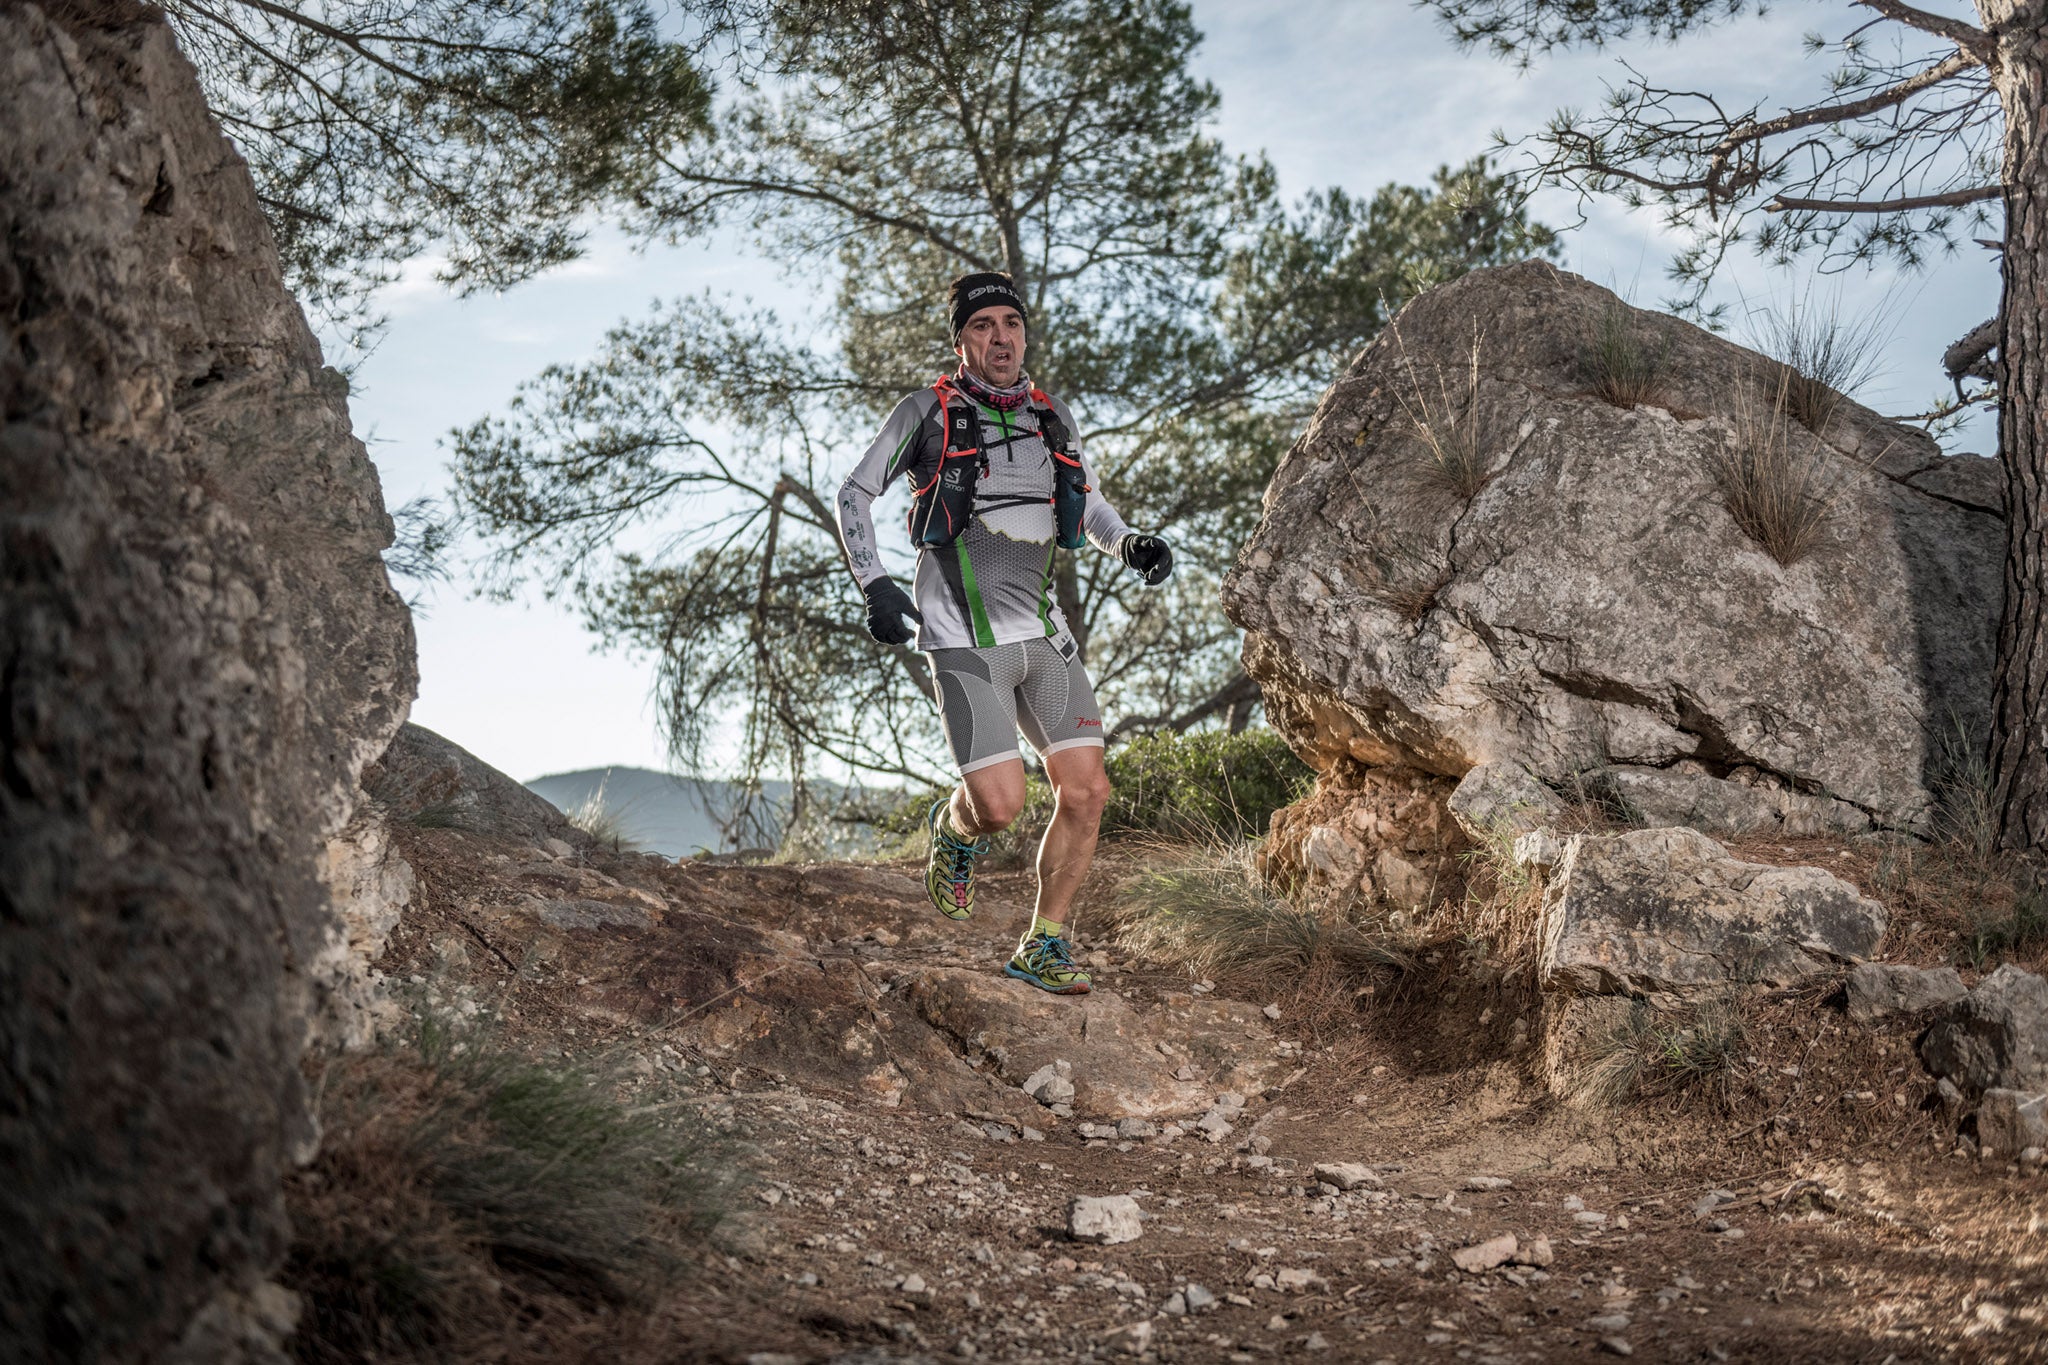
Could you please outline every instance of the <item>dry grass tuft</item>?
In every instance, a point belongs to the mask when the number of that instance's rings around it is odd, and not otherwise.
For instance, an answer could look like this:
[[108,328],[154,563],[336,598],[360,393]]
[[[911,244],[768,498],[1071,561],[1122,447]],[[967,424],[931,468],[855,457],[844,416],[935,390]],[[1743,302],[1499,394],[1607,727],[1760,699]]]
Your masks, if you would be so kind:
[[1713,471],[1727,509],[1743,532],[1778,563],[1789,567],[1809,555],[1823,540],[1826,517],[1841,488],[1820,447],[1809,438],[1795,436],[1784,418],[1789,400],[1789,372],[1780,372],[1775,391],[1764,401],[1751,400],[1737,413],[1731,439],[1716,460]]
[[1720,998],[1673,1011],[1660,1011],[1644,1001],[1635,1001],[1611,1026],[1590,1038],[1577,1099],[1614,1106],[1630,1099],[1717,1088],[1725,1090],[1744,1057],[1748,1043],[1748,1027],[1734,998]]
[[1597,396],[1617,408],[1627,409],[1646,404],[1661,404],[1666,370],[1664,343],[1646,341],[1635,323],[1633,311],[1622,304],[1604,310],[1580,359],[1582,375]]
[[411,1038],[331,1063],[319,1084],[322,1153],[287,1186],[295,1237],[282,1278],[306,1304],[293,1353],[309,1365],[365,1361],[536,1361],[567,1358],[568,1335],[584,1337],[623,1305],[645,1305],[673,1278],[717,1219],[727,1175],[693,1113],[676,1108],[628,1106],[612,1078],[563,1063],[531,1061],[469,1034],[460,1037],[428,1022]]
[[1463,904],[1454,910],[1457,933],[1468,941],[1485,944],[1489,961],[1504,975],[1525,974],[1534,972],[1541,947],[1540,918],[1543,888],[1540,876],[1531,868],[1514,860],[1513,850],[1516,834],[1505,822],[1496,826],[1462,857],[1466,868],[1466,894]]
[[1750,344],[1782,366],[1783,410],[1814,434],[1824,431],[1848,395],[1872,378],[1891,330],[1888,312],[1883,307],[1858,320],[1843,317],[1840,296],[1822,302],[1809,294],[1780,309],[1767,306],[1751,313]]
[[1418,451],[1417,469],[1425,481],[1470,501],[1494,476],[1493,453],[1482,415],[1479,373],[1483,349],[1476,321],[1463,381],[1455,386],[1445,367],[1436,367],[1433,394],[1403,347],[1402,358],[1408,372],[1407,392],[1396,395]]
[[1254,845],[1240,841],[1156,845],[1144,866],[1122,881],[1104,929],[1132,953],[1173,970],[1250,985],[1295,981],[1311,971],[1330,970],[1349,977],[1384,967],[1405,968],[1409,959],[1384,930],[1344,907],[1316,908],[1267,884],[1256,868]]
[[608,777],[581,802],[565,813],[569,824],[589,835],[600,844],[616,852],[638,851],[639,845],[624,833],[623,813],[611,805],[607,798]]

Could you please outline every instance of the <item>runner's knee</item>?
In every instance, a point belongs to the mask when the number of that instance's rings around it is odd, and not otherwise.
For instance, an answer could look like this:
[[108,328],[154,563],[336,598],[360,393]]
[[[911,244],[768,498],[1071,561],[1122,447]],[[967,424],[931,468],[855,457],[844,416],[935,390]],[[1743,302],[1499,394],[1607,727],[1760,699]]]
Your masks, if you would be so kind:
[[1105,772],[1098,768],[1085,774],[1069,776],[1056,784],[1056,794],[1060,811],[1084,818],[1099,818],[1107,804],[1111,789],[1109,780]]
[[974,818],[977,834],[995,833],[1005,829],[1017,819],[1024,803],[1024,794],[1003,788],[978,792],[970,788],[965,792],[967,804]]

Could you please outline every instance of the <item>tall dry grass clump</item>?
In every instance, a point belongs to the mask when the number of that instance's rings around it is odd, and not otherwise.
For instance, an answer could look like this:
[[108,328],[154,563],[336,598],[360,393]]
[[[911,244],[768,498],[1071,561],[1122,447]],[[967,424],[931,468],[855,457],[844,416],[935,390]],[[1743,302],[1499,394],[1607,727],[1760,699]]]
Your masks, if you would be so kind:
[[1859,318],[1844,317],[1840,296],[1819,301],[1809,292],[1784,307],[1763,307],[1750,313],[1750,340],[1753,348],[1772,358],[1781,369],[1782,410],[1813,433],[1823,432],[1848,395],[1873,378],[1890,332],[1889,314],[1883,307]]
[[332,1062],[318,1083],[318,1112],[324,1136],[319,1158],[287,1186],[295,1236],[283,1277],[306,1305],[293,1351],[309,1365],[364,1361],[534,1361],[563,1358],[576,1331],[621,1305],[645,1304],[674,1278],[719,1217],[729,1172],[692,1110],[626,1102],[615,1077],[564,1062],[531,1060],[470,1032],[458,1035],[429,1021],[407,1038]]
[[1730,996],[1711,999],[1674,1010],[1660,1010],[1643,1001],[1633,1001],[1612,1023],[1589,1038],[1586,1058],[1575,1087],[1577,1099],[1609,1107],[1637,1097],[1651,1097],[1687,1091],[1726,1089],[1748,1048],[1749,1030],[1737,1000]]
[[1580,357],[1582,377],[1596,395],[1614,407],[1626,409],[1662,401],[1666,376],[1666,347],[1662,341],[1646,338],[1635,322],[1633,311],[1622,304],[1604,309]]
[[1536,871],[1514,859],[1515,830],[1504,821],[1491,828],[1464,856],[1466,893],[1462,904],[1454,909],[1457,933],[1468,942],[1484,944],[1488,960],[1504,975],[1534,973],[1541,948],[1540,922],[1543,887]]
[[637,851],[639,845],[625,834],[624,813],[611,804],[607,795],[609,774],[587,797],[565,813],[570,825],[589,835],[601,845],[616,852]]
[[1417,452],[1416,468],[1426,482],[1470,500],[1494,477],[1493,454],[1483,419],[1480,384],[1482,344],[1476,321],[1463,375],[1454,383],[1455,367],[1433,366],[1434,383],[1424,380],[1403,344],[1401,354],[1409,382],[1396,396]]
[[1745,534],[1776,561],[1787,568],[1809,555],[1824,539],[1826,517],[1842,486],[1819,444],[1786,421],[1791,380],[1789,371],[1780,370],[1774,383],[1767,381],[1764,394],[1751,391],[1736,413],[1731,434],[1715,461],[1713,472],[1728,511]]
[[1407,966],[1407,956],[1384,929],[1346,907],[1319,907],[1268,883],[1255,864],[1256,847],[1247,841],[1218,841],[1152,845],[1141,869],[1123,880],[1103,928],[1129,951],[1142,958],[1194,976],[1265,985],[1299,981],[1318,971],[1350,976],[1377,968]]

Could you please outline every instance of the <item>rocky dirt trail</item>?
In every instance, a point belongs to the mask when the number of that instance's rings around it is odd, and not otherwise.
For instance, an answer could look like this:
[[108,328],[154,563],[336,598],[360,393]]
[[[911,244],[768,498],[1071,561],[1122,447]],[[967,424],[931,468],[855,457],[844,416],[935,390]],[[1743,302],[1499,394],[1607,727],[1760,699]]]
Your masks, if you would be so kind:
[[[957,927],[928,912],[910,865],[718,866],[401,823],[398,840],[420,884],[380,966],[436,1009],[490,1016],[525,1047],[624,1058],[646,1098],[691,1106],[732,1139],[749,1180],[700,1272],[662,1308],[657,1335],[676,1360],[1248,1360],[1309,1354],[1335,1360],[1558,1360],[1603,1353],[1657,1360],[2030,1360],[2048,1357],[2048,1188],[2039,1172],[1958,1158],[1908,1034],[1868,1032],[1812,999],[1782,1001],[1757,1034],[1754,1084],[1721,1103],[1674,1097],[1598,1114],[1560,1106],[1531,1077],[1529,1023],[1450,962],[1426,985],[1333,1006],[1322,983],[1241,1000],[1093,947],[1094,995],[1055,1000],[994,972],[1030,905],[1027,874],[990,875],[974,922]],[[1069,1222],[1075,1197],[1130,1199],[1111,1209],[1112,1243],[1076,1240]]]

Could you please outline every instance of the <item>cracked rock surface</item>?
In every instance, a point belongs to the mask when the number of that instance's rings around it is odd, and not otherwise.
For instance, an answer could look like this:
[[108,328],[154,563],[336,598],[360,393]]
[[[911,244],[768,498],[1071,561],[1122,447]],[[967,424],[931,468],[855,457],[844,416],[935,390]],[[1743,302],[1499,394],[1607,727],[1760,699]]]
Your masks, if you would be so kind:
[[[1478,764],[1512,762],[1558,784],[1592,767],[1627,769],[1644,812],[1724,833],[1922,826],[1931,804],[1928,769],[1946,729],[1981,730],[1993,648],[2003,527],[1995,463],[1945,455],[1925,435],[1844,400],[1818,437],[1795,424],[1787,438],[1832,489],[1817,547],[1788,567],[1757,546],[1730,515],[1714,470],[1748,410],[1765,411],[1769,361],[1671,317],[1630,309],[1611,293],[1541,262],[1479,271],[1416,298],[1333,386],[1266,492],[1263,521],[1223,589],[1273,723],[1315,767],[1396,765],[1456,779]],[[1657,404],[1617,409],[1590,392],[1581,358],[1605,317],[1618,317],[1664,364]],[[1486,480],[1469,498],[1433,476],[1420,427],[1471,443]]]
[[1791,986],[1873,954],[1889,922],[1884,907],[1820,868],[1767,866],[1735,860],[1721,845],[1691,829],[1668,828],[1572,837],[1544,891],[1541,975],[1546,986],[1588,995],[1629,995],[1667,1001],[1713,996],[1737,985]]
[[298,1303],[272,1281],[287,1236],[279,1183],[316,1141],[299,1066],[310,1042],[357,1039],[368,1029],[369,971],[411,883],[381,832],[358,820],[360,773],[398,728],[415,689],[411,621],[378,559],[391,536],[374,468],[350,429],[345,378],[328,368],[282,276],[247,170],[217,129],[159,11],[139,6],[0,6],[0,599],[0,764],[8,774],[0,812],[0,1035],[9,1062],[0,1116],[0,1359],[192,1362],[276,1361]]

